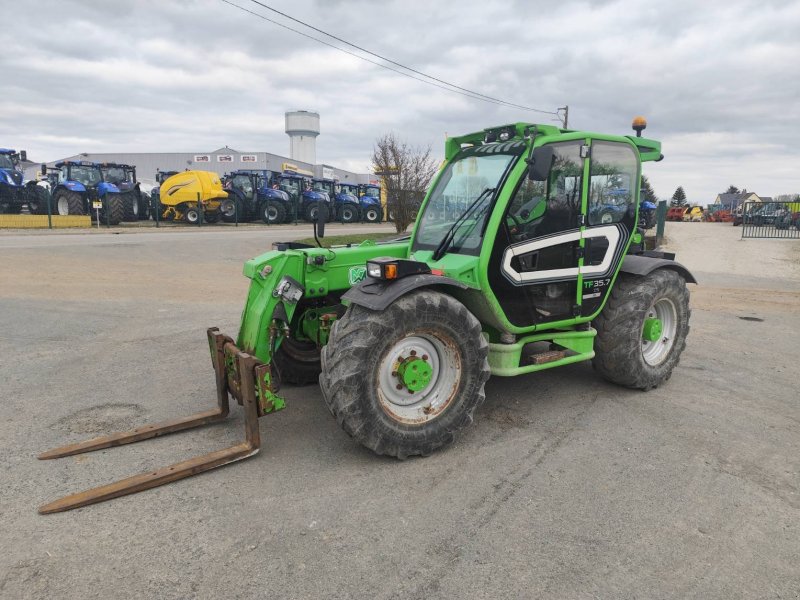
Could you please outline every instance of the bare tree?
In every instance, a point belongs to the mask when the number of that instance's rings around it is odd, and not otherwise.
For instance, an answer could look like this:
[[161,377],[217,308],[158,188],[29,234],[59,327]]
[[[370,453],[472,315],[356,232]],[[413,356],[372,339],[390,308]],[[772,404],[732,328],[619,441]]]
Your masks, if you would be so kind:
[[433,177],[437,170],[437,164],[431,155],[431,147],[413,147],[400,140],[391,132],[378,138],[375,143],[372,160],[373,171],[378,175],[382,176],[387,195],[387,209],[394,222],[397,232],[403,232],[414,222],[421,203]]

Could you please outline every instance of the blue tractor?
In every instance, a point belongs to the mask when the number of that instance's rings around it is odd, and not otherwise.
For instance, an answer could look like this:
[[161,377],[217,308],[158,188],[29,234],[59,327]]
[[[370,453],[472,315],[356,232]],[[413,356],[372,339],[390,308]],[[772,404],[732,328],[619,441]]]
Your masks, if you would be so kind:
[[293,217],[293,209],[289,194],[285,191],[278,189],[279,184],[274,182],[274,175],[271,171],[242,169],[226,174],[223,180],[223,188],[229,193],[229,197],[221,202],[220,209],[224,221],[232,222],[237,219],[236,211],[238,210],[238,221],[250,221],[256,218],[261,218],[264,223],[273,224],[279,224],[285,222]]
[[379,185],[371,184],[361,184],[358,188],[359,201],[361,210],[363,215],[363,220],[371,223],[383,221],[383,208],[381,202],[381,189]]
[[136,167],[131,165],[115,163],[101,163],[101,169],[104,181],[115,185],[119,190],[124,202],[124,221],[134,221],[149,219],[149,199],[141,190],[136,175]]
[[[329,217],[330,220],[337,220],[346,223],[356,222],[360,220],[361,214],[357,194],[357,187],[350,184],[338,184],[335,180],[329,179],[313,179],[313,187],[315,191],[325,192],[332,201],[330,208]],[[356,187],[355,193],[349,188]]]
[[311,178],[292,171],[285,171],[276,175],[272,182],[281,190],[287,193],[292,204],[292,214],[287,215],[287,220],[293,220],[299,216],[312,223],[316,221],[317,213],[320,203],[324,203],[329,209],[327,213],[331,214],[330,205],[330,198],[327,192],[313,189]]
[[[116,226],[123,220],[125,211],[124,200],[115,184],[104,181],[100,164],[88,161],[65,160],[55,164],[55,168],[49,169],[48,176],[51,184],[53,208],[53,213],[59,215],[93,215],[98,214],[101,222]],[[100,203],[99,214],[93,205],[95,201]],[[42,166],[43,173],[47,172],[46,165]]]
[[46,189],[37,185],[35,181],[24,182],[23,172],[20,168],[20,162],[26,160],[26,151],[17,153],[14,149],[0,148],[0,213],[19,214],[26,203],[30,212],[34,214],[47,214],[48,194]]

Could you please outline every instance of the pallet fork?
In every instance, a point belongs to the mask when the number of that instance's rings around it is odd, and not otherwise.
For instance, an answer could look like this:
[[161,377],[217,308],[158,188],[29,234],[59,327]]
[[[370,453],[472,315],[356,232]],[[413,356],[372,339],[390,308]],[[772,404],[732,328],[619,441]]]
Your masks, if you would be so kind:
[[255,455],[260,449],[259,417],[284,407],[284,401],[274,394],[270,366],[236,347],[231,338],[219,332],[218,328],[209,328],[207,332],[216,380],[218,407],[186,417],[174,419],[49,450],[38,456],[42,460],[64,457],[132,443],[224,420],[229,415],[229,394],[235,397],[245,411],[245,441],[230,447],[170,465],[154,471],[140,474],[109,484],[66,496],[40,507],[39,514],[46,514],[65,511],[139,492],[198,474]]

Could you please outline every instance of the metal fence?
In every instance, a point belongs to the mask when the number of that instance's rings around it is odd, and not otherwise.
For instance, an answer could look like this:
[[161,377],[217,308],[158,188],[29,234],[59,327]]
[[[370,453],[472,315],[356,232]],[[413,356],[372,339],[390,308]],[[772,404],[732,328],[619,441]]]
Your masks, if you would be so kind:
[[749,238],[773,238],[800,239],[800,202],[747,202],[742,205],[741,210],[734,215],[734,225],[742,226],[742,239]]

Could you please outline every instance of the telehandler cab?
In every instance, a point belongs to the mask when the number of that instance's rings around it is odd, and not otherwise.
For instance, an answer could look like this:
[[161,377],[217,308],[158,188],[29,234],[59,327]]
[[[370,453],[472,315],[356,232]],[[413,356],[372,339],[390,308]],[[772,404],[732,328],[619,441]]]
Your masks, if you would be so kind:
[[[229,394],[245,407],[246,440],[238,445],[61,499],[40,508],[41,513],[62,511],[150,488],[254,455],[260,446],[258,418],[285,407],[278,390],[281,383],[303,384],[318,380],[329,411],[349,436],[377,453],[402,458],[431,453],[448,444],[472,421],[489,377],[519,375],[590,360],[600,376],[622,386],[648,390],[668,380],[686,344],[690,314],[687,282],[697,283],[688,270],[666,253],[630,251],[641,246],[638,219],[641,162],[662,160],[660,142],[640,137],[644,119],[633,121],[637,136],[603,135],[521,122],[446,139],[444,164],[428,192],[411,235],[406,239],[329,249],[288,242],[245,262],[244,275],[252,280],[236,340],[212,328],[207,332],[217,389],[217,409],[53,450],[38,458],[53,458],[129,443],[220,420],[227,415]],[[626,209],[615,211],[611,221],[594,210],[610,201]],[[453,219],[443,207],[456,199],[464,207]],[[314,237],[323,235],[326,216],[319,210]]]

